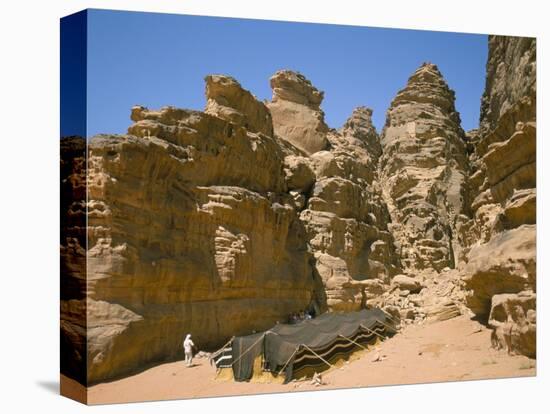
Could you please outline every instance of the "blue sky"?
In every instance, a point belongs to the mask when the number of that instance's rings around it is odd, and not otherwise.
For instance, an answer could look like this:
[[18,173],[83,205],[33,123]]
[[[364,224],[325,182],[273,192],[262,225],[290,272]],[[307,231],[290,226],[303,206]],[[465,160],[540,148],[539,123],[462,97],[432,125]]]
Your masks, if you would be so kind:
[[479,35],[319,24],[297,23],[145,13],[92,10],[88,14],[88,54],[87,58],[88,80],[88,137],[100,133],[124,133],[131,122],[129,118],[131,107],[136,104],[157,108],[166,105],[202,110],[205,104],[204,79],[206,74],[219,73],[231,75],[260,99],[271,99],[269,79],[277,70],[286,68],[300,71],[326,94],[322,105],[329,127],[339,128],[356,106],[365,105],[374,109],[373,120],[379,132],[385,121],[385,113],[393,97],[405,85],[408,78],[423,61],[430,61],[438,65],[457,98],[456,104],[465,130],[477,127],[481,94],[483,90],[487,52],[487,35]]

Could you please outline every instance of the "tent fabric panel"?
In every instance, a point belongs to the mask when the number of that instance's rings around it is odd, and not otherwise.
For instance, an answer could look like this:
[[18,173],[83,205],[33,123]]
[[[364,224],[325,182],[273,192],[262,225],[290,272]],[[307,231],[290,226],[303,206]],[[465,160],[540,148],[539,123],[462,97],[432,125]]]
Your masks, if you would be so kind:
[[233,346],[229,345],[217,352],[212,358],[216,368],[231,368],[233,360],[233,352],[232,347]]
[[293,372],[285,376],[285,382],[290,381],[294,375],[294,372],[308,368],[321,367],[326,364],[319,356],[330,363],[334,359],[339,356],[349,354],[362,349],[361,346],[370,344],[378,338],[377,334],[381,335],[385,333],[386,328],[381,325],[378,327],[372,326],[373,329],[369,332],[361,328],[352,336],[348,337],[339,337],[324,348],[315,350],[315,354],[306,348],[304,348],[294,357],[292,368]]
[[247,381],[251,379],[253,374],[253,370],[254,360],[263,353],[265,332],[256,334],[234,338],[232,342],[232,363],[234,378],[238,381]]

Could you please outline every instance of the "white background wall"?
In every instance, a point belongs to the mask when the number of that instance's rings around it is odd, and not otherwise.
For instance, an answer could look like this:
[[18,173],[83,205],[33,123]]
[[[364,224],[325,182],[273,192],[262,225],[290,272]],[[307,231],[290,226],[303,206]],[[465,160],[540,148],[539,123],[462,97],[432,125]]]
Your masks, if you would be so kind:
[[336,0],[331,2],[287,0],[256,1],[190,0],[113,0],[109,1],[53,0],[46,1],[9,0],[1,2],[0,23],[0,180],[0,412],[85,412],[85,407],[57,395],[54,388],[58,377],[58,303],[59,291],[58,238],[59,48],[59,18],[87,7],[349,24],[388,27],[537,36],[538,40],[538,301],[538,378],[497,380],[408,386],[393,386],[354,390],[132,404],[96,407],[92,411],[101,413],[184,412],[291,412],[385,412],[460,413],[547,412],[549,382],[548,347],[548,274],[548,222],[544,208],[548,203],[548,145],[544,140],[549,118],[543,116],[548,90],[548,22],[543,0],[500,1],[458,0],[452,2],[411,0],[361,1]]

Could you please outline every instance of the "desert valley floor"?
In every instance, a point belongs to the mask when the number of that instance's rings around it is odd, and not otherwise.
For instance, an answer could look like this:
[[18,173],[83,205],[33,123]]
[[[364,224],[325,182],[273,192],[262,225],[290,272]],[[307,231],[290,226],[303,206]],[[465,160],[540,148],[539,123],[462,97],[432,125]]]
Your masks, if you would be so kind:
[[535,360],[519,355],[508,355],[506,351],[494,349],[491,345],[491,330],[463,315],[446,321],[420,325],[409,325],[393,337],[362,353],[360,357],[322,374],[323,385],[313,385],[311,379],[284,384],[276,383],[238,382],[216,379],[215,370],[206,358],[196,359],[194,368],[186,368],[183,361],[163,364],[122,380],[95,385],[89,388],[88,404],[120,403],[130,401],[139,401],[286,392],[403,384],[535,376]]

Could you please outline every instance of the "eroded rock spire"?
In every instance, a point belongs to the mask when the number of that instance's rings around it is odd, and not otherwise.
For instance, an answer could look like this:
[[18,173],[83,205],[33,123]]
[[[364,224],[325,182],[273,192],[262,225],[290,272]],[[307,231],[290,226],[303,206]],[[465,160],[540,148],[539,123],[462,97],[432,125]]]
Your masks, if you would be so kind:
[[388,109],[386,122],[381,138],[383,153],[380,166],[385,196],[393,219],[393,230],[404,267],[411,270],[428,268],[440,271],[447,267],[454,267],[460,247],[456,241],[455,231],[463,210],[465,177],[467,173],[467,162],[463,140],[464,133],[460,125],[460,117],[454,106],[454,93],[447,85],[436,65],[424,62],[410,77],[405,88],[399,91]]

